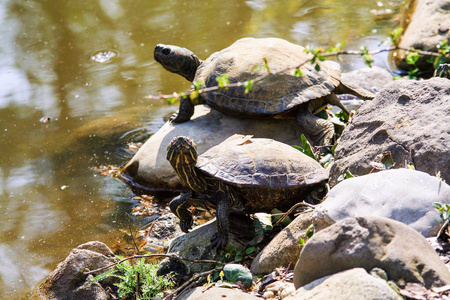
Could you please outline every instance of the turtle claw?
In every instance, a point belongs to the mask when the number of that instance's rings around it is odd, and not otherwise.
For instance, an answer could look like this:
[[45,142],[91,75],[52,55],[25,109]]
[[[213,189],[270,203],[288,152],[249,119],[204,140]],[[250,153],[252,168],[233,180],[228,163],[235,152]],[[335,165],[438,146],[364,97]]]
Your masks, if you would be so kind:
[[220,249],[221,249],[225,248],[228,242],[228,236],[223,236],[216,232],[211,238],[210,240],[213,248]]
[[189,232],[189,229],[192,229],[193,221],[192,215],[191,217],[189,214],[189,218],[182,220],[180,220],[180,227],[182,231],[186,233]]

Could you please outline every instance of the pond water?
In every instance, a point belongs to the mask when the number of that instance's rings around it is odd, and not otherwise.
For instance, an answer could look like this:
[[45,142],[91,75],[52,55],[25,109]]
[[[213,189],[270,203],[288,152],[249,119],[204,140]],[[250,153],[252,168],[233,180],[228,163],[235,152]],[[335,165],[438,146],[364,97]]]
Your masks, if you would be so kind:
[[[13,299],[22,297],[54,269],[73,247],[91,240],[101,240],[109,245],[119,242],[122,236],[120,229],[128,227],[128,214],[134,204],[132,191],[119,179],[101,176],[91,168],[109,164],[122,166],[133,156],[127,150],[126,143],[143,141],[163,124],[163,116],[177,109],[163,101],[146,99],[145,95],[186,91],[191,85],[182,78],[163,70],[153,59],[153,48],[157,43],[176,44],[191,49],[202,58],[233,43],[236,39],[248,36],[259,37],[277,36],[302,45],[329,47],[343,40],[347,41],[346,49],[359,49],[363,44],[372,49],[386,47],[380,44],[396,26],[395,18],[403,1],[343,0],[226,1],[168,0],[161,1],[109,0],[1,0],[0,8],[0,179],[0,299]],[[365,66],[359,57],[344,57],[342,63],[346,71]],[[375,66],[388,67],[387,54],[375,56]]]

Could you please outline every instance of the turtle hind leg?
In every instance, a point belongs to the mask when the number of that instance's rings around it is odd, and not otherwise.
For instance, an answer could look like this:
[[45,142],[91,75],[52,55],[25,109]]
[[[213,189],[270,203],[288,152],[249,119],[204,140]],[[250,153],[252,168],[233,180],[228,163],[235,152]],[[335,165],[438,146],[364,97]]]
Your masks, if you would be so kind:
[[180,104],[178,112],[174,114],[170,117],[169,122],[178,123],[182,123],[190,120],[190,119],[194,113],[194,106],[190,100],[190,99],[186,97],[182,97],[180,100]]
[[[334,134],[335,132],[333,123],[329,120],[324,119],[316,116],[311,113],[308,109],[300,109],[297,115],[297,120],[299,124],[308,136],[314,146],[331,146],[333,143]],[[327,148],[321,148],[324,150]]]
[[192,194],[193,193],[190,192],[183,194],[174,198],[169,204],[170,209],[180,220],[180,227],[182,231],[187,233],[192,227],[193,223],[193,220],[191,212],[187,209],[189,207],[188,200],[191,196],[192,198]]

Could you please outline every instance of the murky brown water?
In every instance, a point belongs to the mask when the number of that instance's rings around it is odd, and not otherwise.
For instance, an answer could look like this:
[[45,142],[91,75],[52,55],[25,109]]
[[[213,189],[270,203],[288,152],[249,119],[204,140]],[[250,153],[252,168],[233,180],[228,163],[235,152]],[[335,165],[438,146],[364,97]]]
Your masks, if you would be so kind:
[[[68,253],[73,247],[93,239],[113,243],[120,238],[119,228],[127,228],[127,213],[133,205],[132,194],[128,187],[117,179],[100,176],[90,168],[106,164],[124,165],[130,157],[125,150],[125,142],[143,140],[163,124],[162,116],[176,108],[156,100],[145,100],[144,95],[185,91],[190,84],[180,77],[167,72],[154,62],[152,51],[156,43],[178,44],[191,49],[202,58],[227,46],[239,38],[249,36],[260,37],[277,36],[302,45],[310,44],[327,47],[346,39],[348,49],[357,49],[364,44],[375,50],[396,25],[393,19],[401,1],[346,0],[224,1],[192,1],[50,0],[2,0],[0,4],[0,281],[0,298],[9,299],[21,297],[48,274]],[[97,63],[90,57],[108,49],[117,54],[109,63]],[[364,67],[360,58],[345,57],[343,63],[346,70]],[[371,11],[391,8],[394,13],[383,18],[375,17]],[[376,56],[376,65],[387,66],[386,55]],[[45,116],[52,118],[48,124],[39,121]],[[108,58],[106,51],[96,58]]]

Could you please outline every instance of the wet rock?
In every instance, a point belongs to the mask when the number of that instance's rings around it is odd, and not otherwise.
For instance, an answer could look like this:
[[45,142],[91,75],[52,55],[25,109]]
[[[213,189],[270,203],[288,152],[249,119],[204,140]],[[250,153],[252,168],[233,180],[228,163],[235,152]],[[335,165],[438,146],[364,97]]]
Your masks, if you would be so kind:
[[308,212],[300,215],[294,219],[291,223],[273,238],[269,243],[256,257],[253,261],[251,267],[252,273],[256,275],[263,274],[268,274],[278,267],[286,267],[290,264],[292,266],[297,262],[301,247],[299,243],[299,238],[302,238],[306,240],[306,231],[313,221],[312,216],[312,212]]
[[107,245],[101,242],[97,241],[92,241],[85,243],[76,247],[76,249],[84,249],[99,253],[109,257],[114,257],[115,255]]
[[437,254],[428,243],[425,238],[416,231],[403,223],[385,218],[375,217],[357,217],[344,219],[317,233],[305,244],[294,270],[294,283],[297,289],[320,278],[353,268],[363,268],[368,272],[374,268],[379,268],[385,271],[389,279],[402,287],[408,282],[422,283],[427,288],[445,285],[450,283],[450,273]]
[[255,296],[249,294],[237,289],[224,288],[214,287],[206,290],[202,287],[196,287],[198,288],[191,289],[184,292],[175,299],[180,300],[201,300],[222,299],[245,300],[249,300],[262,299]]
[[264,119],[243,119],[227,116],[217,111],[212,110],[205,106],[199,105],[195,107],[195,113],[189,122],[178,124],[167,123],[146,142],[124,168],[122,174],[127,178],[132,179],[135,183],[155,189],[182,189],[186,188],[169,163],[166,158],[166,149],[172,138],[179,135],[188,136],[196,141],[198,148],[198,153],[201,154],[210,148],[219,144],[229,137],[237,133],[246,135],[247,134],[257,137],[271,138],[289,144],[299,144],[301,133],[300,128],[296,120],[292,119],[286,120]]
[[384,171],[347,179],[332,188],[322,203],[316,207],[313,213],[314,222],[316,230],[320,230],[338,221],[348,217],[375,216],[390,218],[401,222],[412,227],[426,237],[435,236],[439,230],[441,225],[440,217],[433,206],[433,202],[450,203],[450,186],[435,177],[423,172],[407,169],[397,169]]
[[[114,259],[101,253],[87,249],[100,249],[100,251],[108,254],[113,252],[107,250],[105,245],[99,242],[94,242],[91,244],[83,244],[81,249],[76,248],[72,250],[67,258],[57,266],[57,268],[48,276],[43,284],[39,288],[39,293],[49,299],[69,299],[72,291],[76,291],[73,293],[85,293],[87,288],[90,291],[99,291],[99,298],[90,298],[93,299],[102,299],[103,292],[96,285],[90,286],[87,279],[88,275],[84,275],[83,272],[107,266],[113,263]],[[100,275],[102,271],[97,272],[99,273],[94,273],[93,276]],[[72,297],[71,299],[81,299]],[[86,286],[83,288],[79,288],[84,285]]]
[[[200,226],[196,227],[191,231],[176,238],[172,241],[167,254],[175,254],[183,258],[199,260],[207,260],[226,261],[225,256],[227,252],[231,252],[231,247],[236,247],[236,251],[243,250],[243,244],[236,239],[234,234],[229,234],[229,242],[225,250],[218,250],[213,248],[210,241],[211,237],[218,231],[215,219]],[[211,263],[190,263],[186,261],[181,261],[170,259],[165,259],[159,264],[158,274],[163,275],[172,272],[178,273],[181,277],[213,269],[215,265]],[[231,230],[246,230],[253,230],[250,224],[241,224],[238,219],[231,215],[229,220],[233,225]]]
[[318,279],[298,289],[292,294],[284,299],[289,300],[319,300],[349,299],[372,300],[376,299],[383,300],[398,300],[403,299],[396,291],[392,289],[388,283],[384,280],[373,276],[369,274],[363,268],[355,268],[350,270],[344,271]]
[[71,292],[68,298],[68,300],[90,299],[95,300],[106,300],[110,299],[109,295],[107,294],[99,282],[92,282],[93,276],[89,275],[84,284]]
[[[450,15],[450,5],[448,0],[414,0],[415,9],[411,16],[410,22],[407,26],[399,44],[400,47],[408,49],[412,48],[428,51],[436,51],[438,50],[436,46],[446,39],[449,44],[450,42],[450,33],[448,30]],[[404,51],[399,51],[395,60],[399,67],[406,70],[410,68],[411,66],[407,64],[405,60],[407,53]],[[427,62],[428,57],[422,57],[416,64],[421,70],[432,70],[433,68],[431,64]],[[410,14],[404,14],[404,18],[409,18]],[[403,20],[403,23],[408,23],[407,20]]]
[[377,160],[377,157],[385,151],[389,151],[395,164],[394,168],[402,168],[408,163],[414,164],[415,169],[433,175],[440,171],[443,179],[450,182],[450,134],[445,124],[450,124],[449,104],[450,100],[450,80],[443,78],[433,78],[425,81],[399,80],[387,86],[371,101],[367,101],[360,107],[352,121],[344,130],[335,152],[335,162],[330,171],[330,186],[336,185],[338,177],[346,171],[350,171],[353,175],[362,175],[367,174],[373,170],[372,162]]

